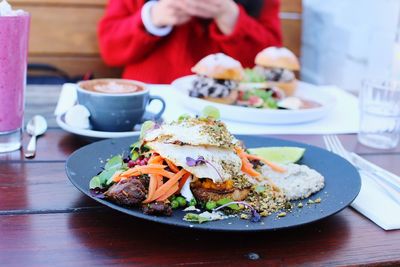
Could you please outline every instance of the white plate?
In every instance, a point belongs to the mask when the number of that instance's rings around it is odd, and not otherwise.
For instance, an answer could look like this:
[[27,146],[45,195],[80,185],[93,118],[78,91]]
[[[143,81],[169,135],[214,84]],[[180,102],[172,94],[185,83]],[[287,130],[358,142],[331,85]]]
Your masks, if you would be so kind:
[[195,76],[196,75],[189,75],[175,80],[172,84],[173,88],[176,90],[181,104],[187,108],[197,113],[201,112],[205,106],[213,105],[220,110],[222,120],[223,119],[242,122],[264,124],[292,124],[301,123],[318,120],[327,115],[333,108],[335,106],[336,100],[333,96],[322,91],[317,87],[299,82],[299,86],[295,95],[299,97],[319,103],[322,106],[314,108],[298,110],[283,110],[261,109],[222,104],[211,102],[200,98],[190,97],[188,92],[192,86],[192,82]]
[[66,131],[79,136],[90,139],[100,139],[115,138],[126,137],[139,136],[140,134],[140,130],[136,131],[122,132],[111,132],[97,131],[89,129],[82,129],[73,127],[69,125],[65,122],[64,114],[56,117],[56,121],[59,127]]

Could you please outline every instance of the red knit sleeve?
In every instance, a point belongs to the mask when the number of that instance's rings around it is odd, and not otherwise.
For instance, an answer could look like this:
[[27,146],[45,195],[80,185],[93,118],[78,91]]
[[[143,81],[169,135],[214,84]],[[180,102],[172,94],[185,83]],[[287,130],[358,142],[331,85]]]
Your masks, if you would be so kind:
[[254,60],[256,53],[269,46],[281,46],[282,44],[281,27],[279,18],[280,0],[265,0],[263,8],[259,17],[258,18],[254,18],[248,15],[242,6],[239,6],[239,12],[238,19],[233,32],[228,35],[224,35],[218,28],[215,22],[210,24],[210,30],[211,38],[217,41],[222,51],[227,54],[237,59],[245,66],[249,67],[254,65]]
[[104,61],[108,64],[114,66],[123,66],[133,62],[138,61],[146,57],[157,44],[160,37],[154,36],[148,33],[144,27],[141,18],[141,9],[144,3],[144,0],[109,0],[105,15],[101,20],[98,26],[98,36],[100,48],[100,52]]

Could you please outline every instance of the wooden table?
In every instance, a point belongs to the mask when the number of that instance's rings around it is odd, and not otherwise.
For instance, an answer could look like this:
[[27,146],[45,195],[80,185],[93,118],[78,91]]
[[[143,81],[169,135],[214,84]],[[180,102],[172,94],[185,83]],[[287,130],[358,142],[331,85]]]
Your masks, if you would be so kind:
[[[74,188],[65,175],[64,166],[65,161],[72,152],[86,143],[82,140],[57,128],[54,121],[50,121],[50,129],[38,142],[38,152],[35,160],[26,160],[20,151],[0,155],[0,266],[86,266],[113,265],[117,266],[130,265],[233,265],[237,266],[252,265],[308,265],[318,266],[355,265],[400,265],[400,231],[385,231],[349,207],[338,214],[317,223],[294,229],[267,233],[237,234],[203,232],[161,225],[138,219],[122,214],[101,206],[84,195]],[[364,147],[358,144],[355,135],[340,135],[346,148],[357,153],[391,171],[400,175],[400,148],[389,151],[380,151]],[[50,117],[53,110],[59,87],[35,87],[29,86],[27,94],[27,117],[38,111]],[[301,136],[282,136],[280,138],[299,141],[323,147],[322,136],[313,135]]]

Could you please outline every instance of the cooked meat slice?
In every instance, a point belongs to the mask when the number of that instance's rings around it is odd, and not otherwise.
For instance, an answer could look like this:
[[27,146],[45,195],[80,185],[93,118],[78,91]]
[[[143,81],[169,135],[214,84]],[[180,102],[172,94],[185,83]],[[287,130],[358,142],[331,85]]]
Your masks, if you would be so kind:
[[132,206],[140,204],[146,197],[146,190],[142,180],[135,178],[126,179],[119,182],[113,185],[106,191],[104,195],[109,199],[114,202],[120,205],[128,206]]
[[161,202],[151,202],[153,203],[146,204],[142,206],[142,209],[144,214],[155,215],[162,215],[171,216],[172,214],[172,208],[170,204],[169,203]]
[[148,175],[142,175],[137,177],[133,177],[131,178],[137,179],[143,184],[144,188],[148,188],[149,186],[149,180],[150,180]]
[[224,198],[228,198],[233,200],[236,201],[240,201],[244,200],[247,196],[249,192],[249,189],[234,189],[226,191],[220,191],[198,187],[192,187],[191,190],[196,199],[202,202],[206,202],[210,200],[215,201],[217,201]]

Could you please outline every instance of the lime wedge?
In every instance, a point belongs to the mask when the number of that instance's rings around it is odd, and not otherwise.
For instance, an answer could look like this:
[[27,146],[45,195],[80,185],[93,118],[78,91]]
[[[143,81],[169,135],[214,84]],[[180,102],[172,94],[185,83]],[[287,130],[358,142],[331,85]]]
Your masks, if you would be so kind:
[[261,148],[256,148],[248,149],[249,153],[252,154],[256,155],[265,159],[273,162],[283,164],[294,163],[298,161],[299,161],[304,154],[305,150],[304,148],[296,147],[259,147]]

